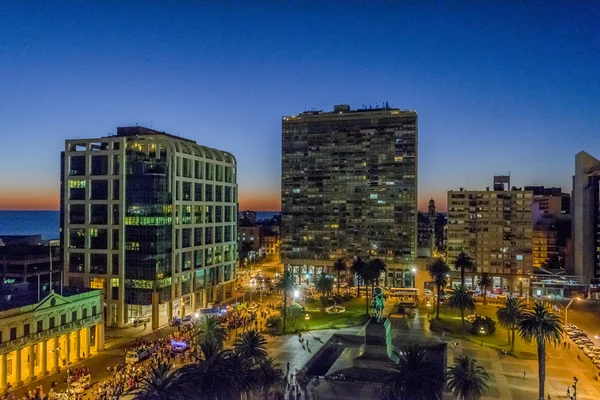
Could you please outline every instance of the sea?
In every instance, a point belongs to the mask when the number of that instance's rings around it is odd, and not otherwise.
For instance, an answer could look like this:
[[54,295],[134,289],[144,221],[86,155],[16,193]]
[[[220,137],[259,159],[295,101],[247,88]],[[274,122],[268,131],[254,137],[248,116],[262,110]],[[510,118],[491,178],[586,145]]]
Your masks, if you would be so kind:
[[[0,235],[30,235],[41,234],[44,240],[59,239],[60,215],[59,211],[24,211],[0,210]],[[266,219],[270,219],[277,215],[281,212],[271,211],[259,211],[257,214],[257,220]]]

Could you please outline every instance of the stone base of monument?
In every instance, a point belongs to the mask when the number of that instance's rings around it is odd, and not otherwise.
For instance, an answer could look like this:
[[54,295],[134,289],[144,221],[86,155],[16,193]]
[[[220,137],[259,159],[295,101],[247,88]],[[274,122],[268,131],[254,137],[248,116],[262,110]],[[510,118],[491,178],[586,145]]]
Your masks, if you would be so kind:
[[366,327],[365,342],[361,347],[360,355],[353,360],[353,367],[360,368],[387,370],[392,370],[391,365],[391,361],[389,357],[388,348],[389,324],[383,323],[378,323],[375,318],[371,318]]

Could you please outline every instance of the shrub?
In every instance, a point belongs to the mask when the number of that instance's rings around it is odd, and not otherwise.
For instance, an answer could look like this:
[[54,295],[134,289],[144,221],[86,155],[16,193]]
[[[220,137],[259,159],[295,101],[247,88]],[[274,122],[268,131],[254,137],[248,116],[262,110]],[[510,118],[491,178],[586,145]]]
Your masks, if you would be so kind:
[[353,298],[352,294],[348,293],[346,293],[342,296],[343,298],[343,300],[348,301],[353,299]]
[[289,323],[293,326],[295,326],[297,322],[301,319],[305,312],[304,307],[297,303],[295,303],[288,306],[287,311],[287,319]]
[[306,297],[305,302],[307,304],[311,304],[315,303],[315,301],[314,297]]
[[494,333],[496,329],[496,323],[491,317],[476,316],[472,324],[471,330],[470,330],[472,334],[476,335],[485,336],[490,335]]
[[274,315],[269,317],[268,317],[265,324],[265,327],[275,330],[280,329],[282,326],[282,320],[281,316]]
[[334,296],[332,297],[335,303],[341,303],[345,300],[343,296],[335,294],[336,295],[332,295]]

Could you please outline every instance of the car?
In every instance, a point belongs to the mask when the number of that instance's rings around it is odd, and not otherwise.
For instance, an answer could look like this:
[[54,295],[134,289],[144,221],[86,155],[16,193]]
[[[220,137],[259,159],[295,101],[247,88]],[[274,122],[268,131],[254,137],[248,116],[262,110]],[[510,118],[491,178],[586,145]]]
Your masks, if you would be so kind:
[[583,353],[590,358],[592,358],[596,355],[595,354],[591,348],[584,348]]
[[182,319],[178,317],[172,317],[174,318],[170,321],[170,325],[173,326],[177,326],[181,325],[182,321]]
[[191,321],[192,319],[192,315],[187,315],[182,318],[182,322],[184,322]]

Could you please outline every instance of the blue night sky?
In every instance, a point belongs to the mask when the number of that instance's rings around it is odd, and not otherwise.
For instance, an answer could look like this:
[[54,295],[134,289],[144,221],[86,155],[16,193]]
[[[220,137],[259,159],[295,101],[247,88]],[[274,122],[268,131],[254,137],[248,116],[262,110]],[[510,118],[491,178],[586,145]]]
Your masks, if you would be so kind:
[[144,125],[196,140],[200,143],[232,152],[238,159],[241,208],[279,210],[281,117],[312,109],[331,110],[334,104],[347,103],[354,108],[389,101],[389,106],[419,111],[419,186],[421,207],[433,196],[444,209],[447,189],[480,188],[491,185],[492,175],[511,173],[514,185],[544,184],[570,190],[575,155],[580,149],[600,157],[600,2],[320,2],[253,2],[253,6],[226,2],[88,2],[9,2],[0,2],[0,208],[58,209],[59,157],[65,139],[102,136],[124,125]]

